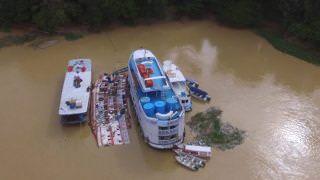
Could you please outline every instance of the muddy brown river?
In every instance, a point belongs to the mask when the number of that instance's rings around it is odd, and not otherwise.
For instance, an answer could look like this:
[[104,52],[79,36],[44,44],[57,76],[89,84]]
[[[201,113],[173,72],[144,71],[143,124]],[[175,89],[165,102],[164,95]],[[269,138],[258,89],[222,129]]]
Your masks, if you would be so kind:
[[[0,180],[30,179],[34,180],[95,179],[128,179],[133,180],[150,179],[154,180],[197,179],[205,180],[220,179],[320,179],[320,67],[305,62],[276,50],[266,41],[247,30],[238,30],[226,28],[209,21],[182,22],[156,24],[150,26],[120,27],[95,34],[90,34],[77,41],[69,42],[58,36],[58,43],[45,49],[35,49],[28,45],[7,47],[0,49],[0,120]],[[109,72],[126,64],[130,53],[141,46],[150,49],[162,61],[170,58],[181,68],[185,75],[199,81],[201,87],[207,90],[214,100],[207,104],[193,100],[193,111],[186,116],[187,120],[194,114],[215,105],[223,110],[223,120],[247,132],[245,142],[231,150],[221,151],[213,148],[213,156],[205,168],[193,173],[177,164],[172,152],[155,150],[146,145],[140,137],[135,126],[129,131],[131,143],[128,145],[98,148],[89,128],[87,125],[68,127],[61,126],[57,113],[62,85],[67,61],[72,58],[87,57],[93,60],[94,77],[103,72]],[[189,128],[187,130],[187,140],[191,137]]]

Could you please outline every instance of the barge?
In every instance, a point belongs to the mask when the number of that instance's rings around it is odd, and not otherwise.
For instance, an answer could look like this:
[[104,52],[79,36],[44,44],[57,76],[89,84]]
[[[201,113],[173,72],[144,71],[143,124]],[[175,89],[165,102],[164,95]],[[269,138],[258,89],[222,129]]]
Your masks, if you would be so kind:
[[91,59],[73,59],[68,62],[67,70],[64,81],[61,97],[59,109],[59,114],[61,117],[61,124],[77,124],[86,122],[86,117],[88,109],[90,96],[91,76],[92,75],[91,68]]
[[130,87],[130,93],[144,140],[152,147],[159,149],[170,149],[177,145],[182,143],[184,139],[185,112],[181,103],[176,95],[163,71],[162,67],[152,52],[145,49],[140,49],[133,52],[129,58],[128,67],[128,79]]
[[128,90],[127,73],[126,71],[118,70],[111,74],[106,73],[100,76],[94,85],[92,92],[91,115],[90,122],[89,124],[96,139],[98,147],[116,145],[129,144],[129,137],[128,133],[129,121],[130,116],[128,110]]

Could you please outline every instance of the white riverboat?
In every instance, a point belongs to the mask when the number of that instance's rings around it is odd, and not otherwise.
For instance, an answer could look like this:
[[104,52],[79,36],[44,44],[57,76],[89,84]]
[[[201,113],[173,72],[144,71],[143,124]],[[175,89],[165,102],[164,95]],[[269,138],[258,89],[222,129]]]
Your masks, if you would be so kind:
[[144,49],[140,49],[133,52],[130,57],[128,66],[129,68],[128,72],[129,74],[128,79],[130,87],[130,93],[143,135],[145,141],[152,147],[160,149],[166,149],[173,148],[174,146],[182,143],[184,138],[184,122],[185,112],[178,98],[173,90],[158,61],[151,51]]
[[173,89],[177,95],[183,106],[185,110],[186,111],[190,111],[192,108],[192,104],[190,95],[188,90],[187,87],[186,79],[178,67],[169,60],[167,60],[163,62],[163,69],[169,79],[169,81],[171,84]]
[[64,81],[61,97],[59,109],[59,114],[61,117],[61,124],[76,124],[85,122],[88,109],[89,101],[90,97],[91,77],[92,74],[91,69],[91,59],[73,59],[68,62],[67,70]]

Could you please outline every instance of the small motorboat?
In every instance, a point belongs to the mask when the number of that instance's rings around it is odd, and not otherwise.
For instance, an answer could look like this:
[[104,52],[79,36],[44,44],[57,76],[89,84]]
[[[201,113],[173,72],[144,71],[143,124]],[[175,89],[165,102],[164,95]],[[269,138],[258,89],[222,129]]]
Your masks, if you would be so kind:
[[192,96],[199,100],[204,101],[209,101],[211,100],[211,96],[209,95],[208,94],[206,91],[202,90],[199,88],[190,84],[188,84],[189,89],[191,96]]
[[190,78],[187,78],[186,76],[186,80],[187,84],[198,88],[199,87],[199,83],[196,81]]

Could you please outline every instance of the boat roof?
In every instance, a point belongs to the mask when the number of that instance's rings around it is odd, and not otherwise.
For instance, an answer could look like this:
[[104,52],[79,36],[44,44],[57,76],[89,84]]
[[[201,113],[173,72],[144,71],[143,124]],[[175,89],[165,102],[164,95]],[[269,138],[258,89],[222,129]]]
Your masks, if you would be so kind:
[[189,145],[185,145],[185,149],[189,151],[193,151],[206,152],[210,152],[211,154],[211,147],[207,146],[203,146]]
[[167,60],[163,62],[163,69],[166,74],[168,77],[170,82],[185,82],[186,80],[186,79],[178,67],[169,60]]
[[[72,66],[72,71],[68,71],[66,72],[62,91],[59,109],[59,115],[66,115],[79,114],[87,112],[88,108],[89,99],[90,95],[90,91],[87,91],[88,87],[92,86],[91,85],[91,60],[89,59],[73,59],[68,62],[68,68]],[[76,100],[80,100],[82,105],[82,107],[81,108],[77,108],[71,109],[66,103],[66,102],[72,100],[70,99]],[[82,81],[79,88],[77,88],[73,85],[75,77],[79,77]],[[83,67],[85,67],[85,71],[80,70]]]
[[[157,59],[153,54],[151,51],[144,49],[140,49],[133,52],[131,58],[134,68],[133,67],[134,71],[135,72],[142,90],[143,92],[160,91],[168,89],[170,89],[170,87],[166,77]],[[137,67],[138,64],[143,64],[147,67],[152,69],[153,71],[149,78],[142,78]],[[145,80],[153,80],[153,84],[155,84],[151,87],[147,87],[145,84]]]
[[139,50],[135,50],[132,55],[132,57],[134,60],[139,59],[151,57],[155,58],[155,56],[150,50],[144,49],[137,49]]

